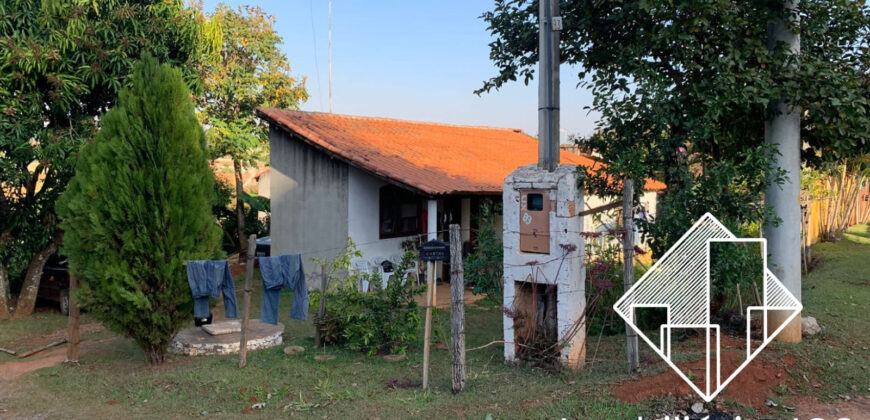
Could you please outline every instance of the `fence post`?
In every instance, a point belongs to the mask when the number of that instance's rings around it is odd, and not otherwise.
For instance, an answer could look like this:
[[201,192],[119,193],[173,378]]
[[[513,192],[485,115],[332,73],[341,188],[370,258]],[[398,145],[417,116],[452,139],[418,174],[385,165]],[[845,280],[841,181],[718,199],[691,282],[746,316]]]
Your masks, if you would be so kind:
[[321,288],[320,299],[317,322],[315,322],[315,347],[319,348],[324,344],[322,334],[321,324],[325,316],[328,280],[327,275],[327,266],[324,264],[321,265]]
[[424,341],[423,382],[422,386],[424,390],[428,389],[430,356],[430,347],[432,323],[432,312],[434,303],[433,299],[434,295],[433,290],[435,286],[435,262],[427,262],[427,299],[425,323],[424,336]]
[[[634,278],[634,244],[633,201],[634,195],[633,182],[630,177],[626,176],[623,181],[623,228],[625,232],[623,236],[623,276],[624,290],[627,292],[632,286]],[[636,331],[627,323],[626,328],[628,365],[630,374],[636,372],[639,366],[638,339]]]
[[68,301],[68,343],[65,363],[74,364],[78,364],[80,336],[80,309],[75,295],[78,288],[78,279],[74,276],[70,276],[69,280]]
[[247,343],[247,333],[249,321],[250,307],[252,287],[253,270],[256,247],[257,234],[251,234],[248,240],[248,244],[246,260],[246,268],[244,294],[244,303],[240,339],[240,352],[239,367],[243,369],[246,365]]
[[456,394],[464,390],[466,383],[465,346],[465,322],[464,299],[464,275],[461,234],[459,224],[451,224],[449,228],[450,242],[451,274],[450,278],[451,286],[451,349],[453,364],[452,392]]

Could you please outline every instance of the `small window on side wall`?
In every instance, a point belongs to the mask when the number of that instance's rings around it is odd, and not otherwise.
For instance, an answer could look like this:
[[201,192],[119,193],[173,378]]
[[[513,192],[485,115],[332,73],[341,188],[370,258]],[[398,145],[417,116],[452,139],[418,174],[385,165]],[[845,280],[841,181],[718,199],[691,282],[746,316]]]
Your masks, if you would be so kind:
[[543,195],[540,193],[530,193],[526,196],[528,197],[527,202],[527,211],[543,211]]
[[421,233],[420,228],[420,199],[414,194],[408,191],[395,186],[389,185],[381,188],[379,197],[380,209],[379,231],[381,239],[413,235]]

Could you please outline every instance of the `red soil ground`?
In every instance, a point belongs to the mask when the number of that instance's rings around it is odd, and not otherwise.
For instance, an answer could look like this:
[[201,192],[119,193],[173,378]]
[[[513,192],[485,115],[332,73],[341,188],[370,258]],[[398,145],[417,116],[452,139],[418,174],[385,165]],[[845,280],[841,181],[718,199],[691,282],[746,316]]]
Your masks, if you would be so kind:
[[[790,384],[794,380],[785,369],[794,365],[795,361],[793,357],[787,356],[777,364],[758,356],[742,370],[728,385],[721,396],[755,408],[763,412],[768,411],[764,404],[768,398],[769,391],[781,384]],[[641,377],[623,382],[610,389],[614,398],[633,403],[653,397],[671,394],[676,396],[690,394],[694,396],[694,392],[689,385],[670,368],[656,375]],[[723,382],[743,361],[745,356],[745,350],[739,349],[740,340],[723,338],[722,369]],[[677,364],[683,372],[693,371],[696,384],[703,384],[706,361],[702,359],[694,361]],[[699,338],[692,339],[691,347],[702,344]]]

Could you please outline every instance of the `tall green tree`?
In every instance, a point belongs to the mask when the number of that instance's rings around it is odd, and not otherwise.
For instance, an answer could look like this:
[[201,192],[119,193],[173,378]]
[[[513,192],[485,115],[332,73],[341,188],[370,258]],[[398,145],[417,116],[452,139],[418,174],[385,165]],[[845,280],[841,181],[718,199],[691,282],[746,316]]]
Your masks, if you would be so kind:
[[192,300],[184,268],[184,261],[220,256],[220,232],[210,208],[214,177],[209,164],[204,133],[195,115],[193,103],[180,71],[149,56],[144,56],[133,72],[130,88],[121,91],[117,104],[101,118],[101,128],[95,140],[82,148],[75,175],[57,206],[65,236],[63,251],[69,258],[71,272],[82,280],[81,300],[84,307],[111,329],[134,339],[144,351],[150,364],[162,364],[169,341],[192,314]]
[[274,30],[275,19],[258,7],[240,6],[236,10],[222,3],[212,14],[207,15],[203,22],[202,41],[207,52],[197,67],[203,84],[203,94],[199,96],[197,104],[201,121],[207,128],[207,135],[213,159],[228,156],[232,158],[234,168],[238,248],[241,256],[246,253],[243,170],[261,160],[268,146],[268,126],[255,117],[256,106],[264,106],[295,109],[309,97],[303,82],[291,76],[289,61],[280,49],[282,39]]
[[[644,177],[657,177],[668,184],[655,225],[646,226],[659,256],[704,212],[711,211],[732,227],[773,217],[760,200],[767,184],[783,181],[772,159],[777,151],[763,145],[764,123],[771,115],[770,101],[775,98],[806,110],[801,122],[805,161],[810,164],[864,154],[870,149],[870,96],[867,89],[869,12],[863,2],[844,0],[806,0],[799,3],[801,53],[791,57],[783,44],[767,46],[767,27],[782,14],[782,2],[765,0],[734,1],[730,0],[632,1],[562,0],[563,29],[561,33],[562,62],[579,66],[580,86],[591,90],[594,99],[591,108],[601,114],[598,133],[585,141],[610,165],[596,168],[585,181],[587,188],[601,195],[619,196],[619,186],[607,180],[634,177],[637,186]],[[491,57],[500,71],[483,85],[481,93],[521,78],[527,83],[533,77],[537,62],[537,2],[528,0],[496,0],[494,10],[482,15],[495,39],[491,44]]]
[[[119,90],[129,83],[129,74],[140,52],[149,52],[164,62],[183,64],[196,47],[197,29],[192,12],[186,8],[181,0],[114,0],[100,1],[78,0],[0,0],[0,319],[8,318],[13,309],[16,316],[31,314],[46,258],[55,252],[62,238],[57,226],[54,204],[72,175],[78,149],[97,132],[100,121],[97,117],[115,104]],[[10,295],[11,283],[20,283],[22,291],[16,304]],[[195,82],[195,72],[187,71],[188,81]]]

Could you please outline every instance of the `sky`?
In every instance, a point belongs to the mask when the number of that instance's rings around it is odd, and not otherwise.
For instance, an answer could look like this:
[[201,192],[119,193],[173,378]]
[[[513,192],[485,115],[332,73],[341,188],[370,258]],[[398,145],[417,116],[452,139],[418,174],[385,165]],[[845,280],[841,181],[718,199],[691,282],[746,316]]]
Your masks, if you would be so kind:
[[[533,136],[537,134],[537,81],[533,80],[528,87],[519,81],[479,97],[473,93],[487,79],[496,74],[496,68],[489,59],[489,43],[492,39],[479,15],[492,8],[493,0],[333,0],[332,36],[333,48],[333,112],[345,114],[384,117],[455,124],[518,128]],[[220,3],[257,5],[276,18],[275,28],[283,40],[283,49],[290,62],[294,76],[305,77],[310,99],[300,107],[308,111],[328,111],[328,0],[274,0],[220,1],[206,0],[202,7],[209,13]],[[563,142],[570,134],[587,135],[593,131],[597,116],[582,108],[592,104],[591,93],[578,87],[577,69],[563,64],[561,71],[561,121]]]

